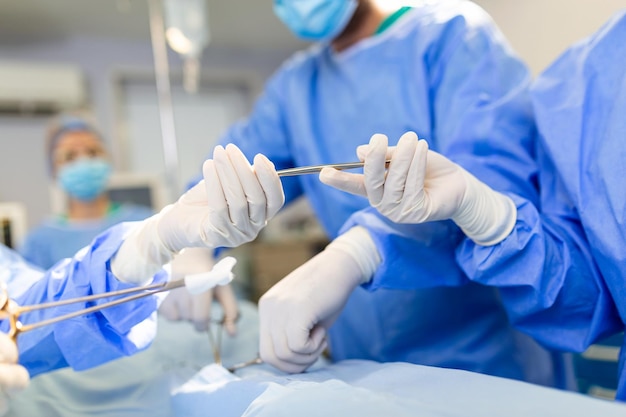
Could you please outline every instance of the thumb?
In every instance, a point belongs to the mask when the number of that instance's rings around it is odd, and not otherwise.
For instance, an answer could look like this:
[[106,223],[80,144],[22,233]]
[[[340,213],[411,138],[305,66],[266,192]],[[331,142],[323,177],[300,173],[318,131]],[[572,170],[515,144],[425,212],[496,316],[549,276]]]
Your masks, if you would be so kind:
[[322,183],[346,192],[357,195],[366,196],[366,192],[363,175],[359,174],[353,174],[340,171],[329,167],[324,167],[320,173],[319,178]]
[[287,331],[288,340],[287,341],[289,348],[293,353],[308,355],[318,352],[322,346],[326,341],[326,329],[319,324],[314,326],[308,334],[308,336],[304,341],[299,337],[288,337],[294,335],[301,335],[294,331]]
[[[366,157],[371,150],[371,148],[369,144],[365,145],[361,145],[357,147],[357,156],[360,161],[364,161]],[[396,146],[389,146],[386,151],[386,160],[390,160],[393,156],[395,152],[396,148]]]

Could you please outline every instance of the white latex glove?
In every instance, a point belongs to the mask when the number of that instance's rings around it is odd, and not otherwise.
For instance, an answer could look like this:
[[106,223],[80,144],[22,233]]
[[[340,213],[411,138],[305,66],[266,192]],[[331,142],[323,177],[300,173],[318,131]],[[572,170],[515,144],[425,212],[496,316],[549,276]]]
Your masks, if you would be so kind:
[[[199,294],[192,294],[185,287],[172,290],[163,301],[159,308],[159,312],[166,318],[173,321],[184,320],[191,321],[199,332],[208,330],[211,318],[211,307],[214,297],[219,302],[223,310],[224,326],[228,333],[233,336],[236,332],[236,324],[238,313],[238,307],[236,298],[230,285],[221,285]],[[181,279],[191,274],[197,274],[211,271],[214,265],[212,250],[203,248],[189,248],[176,255],[171,264],[171,274],[173,280]]]
[[237,333],[236,323],[238,316],[238,308],[236,298],[230,285],[216,287],[210,291],[195,295],[190,294],[185,288],[178,288],[171,291],[161,304],[159,308],[159,313],[169,320],[173,321],[184,320],[189,321],[193,323],[197,331],[204,331],[208,330],[211,317],[211,307],[214,297],[219,302],[223,309],[224,328],[231,336]]
[[[427,141],[418,140],[416,133],[408,132],[401,137],[396,147],[388,147],[387,136],[380,134],[373,135],[369,144],[358,148],[357,155],[365,162],[363,174],[352,174],[325,167],[320,174],[320,180],[326,184],[350,193],[366,196],[370,202],[381,214],[398,223],[420,223],[430,221],[452,219],[464,232],[470,238],[478,244],[486,246],[497,244],[509,235],[515,225],[517,213],[515,204],[510,198],[493,190],[465,170],[442,155],[428,149]],[[391,160],[387,171],[385,165],[385,160]]]
[[355,227],[329,244],[325,250],[291,273],[271,288],[259,301],[260,333],[260,356],[262,360],[286,372],[295,373],[301,372],[314,363],[326,347],[326,333],[345,304],[350,294],[358,285],[369,281],[381,262],[377,249],[368,232],[363,227]]
[[250,165],[242,153],[236,146],[229,144],[225,149],[219,146],[215,148],[212,160],[205,161],[203,168],[204,180],[185,193],[177,202],[164,208],[161,212],[145,221],[127,237],[115,256],[111,265],[112,271],[120,280],[143,285],[165,264],[169,262],[174,254],[187,247],[234,247],[253,240],[259,232],[284,204],[284,195],[281,182],[272,163],[260,153],[254,159],[254,165]]
[[24,389],[28,386],[30,378],[26,369],[22,366],[17,364],[18,352],[16,345],[5,333],[0,332],[0,415],[4,414],[7,410],[8,406],[6,399],[12,394]]

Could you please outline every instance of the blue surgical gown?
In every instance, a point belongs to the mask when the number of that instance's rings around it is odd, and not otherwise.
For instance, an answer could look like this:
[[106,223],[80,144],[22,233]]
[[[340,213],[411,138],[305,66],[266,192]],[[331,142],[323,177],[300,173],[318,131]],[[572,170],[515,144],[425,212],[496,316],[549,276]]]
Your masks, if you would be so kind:
[[[540,164],[541,210],[527,200],[515,198],[518,209],[516,228],[506,240],[492,247],[481,247],[466,239],[460,247],[456,256],[472,281],[500,287],[504,304],[514,324],[549,347],[579,351],[607,335],[623,330],[626,322],[626,138],[626,12],[622,12],[609,21],[600,31],[569,49],[536,80],[531,92],[539,131],[538,160]],[[622,348],[620,360],[621,378],[616,398],[626,400],[625,348]]]
[[[148,347],[156,331],[155,313],[158,301],[152,296],[120,305],[20,334],[18,338],[19,361],[33,376],[59,368],[70,366],[77,370],[87,369],[125,355],[130,355]],[[110,273],[110,261],[134,223],[124,223],[109,229],[95,238],[92,243],[83,249],[72,258],[62,260],[52,268],[44,272],[28,264],[16,253],[0,244],[0,278],[7,286],[10,297],[20,305],[31,305],[128,288],[132,286],[120,282]],[[20,319],[25,324],[58,316],[110,300],[110,298],[90,303],[82,303],[24,314]],[[163,282],[167,277],[165,272],[161,272],[154,277],[154,282]],[[7,331],[9,323],[1,322],[1,331]]]
[[[534,129],[527,90],[530,80],[529,72],[513,54],[486,13],[469,1],[446,0],[420,3],[381,34],[366,39],[339,53],[321,43],[290,58],[271,79],[249,118],[233,126],[221,139],[221,143],[235,143],[251,159],[257,152],[267,155],[279,168],[355,160],[355,148],[379,131],[388,135],[392,143],[410,129],[429,141],[431,148],[461,162],[471,161],[475,173],[495,186],[507,187],[535,199],[533,158],[530,152]],[[368,206],[367,200],[324,186],[315,175],[283,180],[287,201],[305,193],[328,235],[335,238],[348,220],[365,226],[373,236],[383,260],[374,282],[391,281],[390,286],[376,285],[376,291],[357,288],[329,333],[333,359],[367,359],[379,361],[398,361],[457,368],[560,386],[562,375],[554,375],[551,355],[510,326],[496,290],[469,282],[456,263],[454,250],[463,237],[458,228],[448,221],[399,230],[372,212],[358,212]],[[418,289],[416,284],[423,279],[434,283]]]
[[72,257],[77,251],[91,242],[93,238],[110,227],[122,222],[140,221],[152,215],[152,210],[145,206],[126,204],[117,205],[104,218],[97,220],[69,221],[65,218],[58,217],[47,220],[37,227],[30,231],[19,251],[28,262],[43,269],[48,269],[61,259]]

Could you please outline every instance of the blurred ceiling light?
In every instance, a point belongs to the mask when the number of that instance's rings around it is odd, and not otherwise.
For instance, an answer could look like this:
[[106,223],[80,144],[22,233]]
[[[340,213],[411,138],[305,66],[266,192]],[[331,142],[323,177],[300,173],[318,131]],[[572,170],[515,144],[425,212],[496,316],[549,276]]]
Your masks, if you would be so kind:
[[182,32],[179,28],[175,27],[169,27],[166,31],[166,38],[169,45],[174,51],[182,55],[187,55],[192,51],[193,47],[192,43]]
[[200,60],[203,49],[208,45],[210,38],[206,0],[164,0],[164,5],[166,29],[165,33],[168,44],[171,48],[182,56],[184,62],[183,73],[183,82],[186,92],[197,92],[200,73]]

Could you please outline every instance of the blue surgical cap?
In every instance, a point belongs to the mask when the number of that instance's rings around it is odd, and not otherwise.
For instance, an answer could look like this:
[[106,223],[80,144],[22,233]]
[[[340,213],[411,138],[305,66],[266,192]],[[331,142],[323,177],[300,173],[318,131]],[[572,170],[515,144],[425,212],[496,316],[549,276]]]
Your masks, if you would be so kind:
[[99,134],[89,122],[82,118],[74,115],[62,115],[55,123],[54,127],[49,134],[49,139],[47,145],[47,159],[49,172],[52,176],[54,169],[54,160],[53,156],[54,150],[62,136],[69,132],[88,132],[93,134],[100,140],[102,140]]

